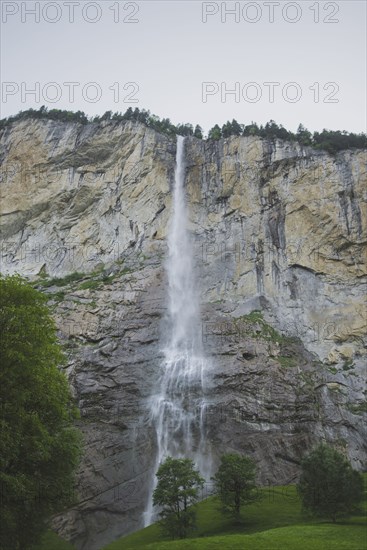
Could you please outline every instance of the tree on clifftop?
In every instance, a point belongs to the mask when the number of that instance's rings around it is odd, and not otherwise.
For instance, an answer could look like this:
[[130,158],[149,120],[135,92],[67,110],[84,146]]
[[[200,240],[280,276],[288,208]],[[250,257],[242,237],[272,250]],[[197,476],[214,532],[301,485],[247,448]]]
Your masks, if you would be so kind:
[[196,125],[195,128],[194,132],[194,136],[198,139],[203,139],[203,130],[200,125]]
[[209,140],[217,140],[221,139],[222,135],[222,132],[220,127],[216,124],[213,128],[209,130],[208,137]]

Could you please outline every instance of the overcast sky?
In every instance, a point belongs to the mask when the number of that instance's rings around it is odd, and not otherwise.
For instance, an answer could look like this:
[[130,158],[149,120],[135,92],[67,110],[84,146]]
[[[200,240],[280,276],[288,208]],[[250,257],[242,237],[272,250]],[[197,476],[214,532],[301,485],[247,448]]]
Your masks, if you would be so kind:
[[19,2],[2,0],[1,5],[1,118],[31,107],[38,108],[43,104],[50,108],[82,110],[89,115],[102,114],[107,110],[124,112],[129,106],[148,109],[161,117],[168,117],[175,123],[184,122],[199,123],[206,131],[216,123],[222,124],[233,117],[242,123],[264,123],[272,118],[294,132],[301,121],[309,130],[338,129],[358,132],[366,131],[366,1],[311,2],[263,1],[245,2],[157,1],[63,1]]

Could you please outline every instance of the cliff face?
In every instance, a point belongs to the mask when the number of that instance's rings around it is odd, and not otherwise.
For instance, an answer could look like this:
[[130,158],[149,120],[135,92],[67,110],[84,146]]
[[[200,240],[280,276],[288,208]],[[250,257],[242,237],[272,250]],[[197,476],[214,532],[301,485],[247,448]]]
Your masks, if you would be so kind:
[[[364,425],[366,406],[364,333],[366,324],[363,284],[365,279],[366,209],[363,195],[366,181],[366,152],[346,150],[335,157],[294,144],[233,137],[215,143],[186,138],[186,183],[198,285],[201,290],[203,347],[210,358],[206,423],[215,462],[222,453],[232,449],[254,456],[259,465],[260,483],[285,483],[297,477],[301,455],[320,438],[340,446],[358,469],[365,468],[366,436]],[[81,426],[85,439],[85,455],[78,476],[78,505],[55,518],[55,527],[82,549],[95,550],[120,535],[140,527],[154,461],[155,437],[149,422],[148,399],[155,384],[162,355],[160,345],[166,308],[165,256],[176,150],[175,142],[139,124],[128,122],[81,125],[46,121],[24,120],[5,129],[0,137],[2,273],[20,272],[38,281],[40,287],[48,294],[69,360],[66,370],[81,411]]]

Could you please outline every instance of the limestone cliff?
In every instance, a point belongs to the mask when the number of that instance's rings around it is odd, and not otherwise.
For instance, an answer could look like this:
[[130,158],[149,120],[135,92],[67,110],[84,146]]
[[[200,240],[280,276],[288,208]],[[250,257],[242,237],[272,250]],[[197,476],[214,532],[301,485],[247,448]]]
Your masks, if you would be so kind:
[[[224,451],[237,450],[254,456],[260,465],[260,483],[282,483],[296,479],[302,454],[320,438],[338,445],[359,469],[365,468],[366,444],[365,327],[365,280],[366,210],[365,206],[366,151],[344,151],[335,156],[291,143],[233,136],[215,143],[186,138],[186,183],[198,283],[201,292],[203,345],[210,360],[207,424],[215,461]],[[159,343],[166,308],[165,253],[175,159],[176,142],[133,122],[80,124],[28,119],[5,128],[0,135],[1,187],[1,272],[19,272],[31,278],[49,297],[69,360],[66,370],[81,411],[81,426],[85,439],[85,453],[78,477],[78,504],[55,519],[55,527],[82,550],[95,550],[118,536],[140,527],[156,445],[148,416],[148,399],[155,384],[162,355]]]

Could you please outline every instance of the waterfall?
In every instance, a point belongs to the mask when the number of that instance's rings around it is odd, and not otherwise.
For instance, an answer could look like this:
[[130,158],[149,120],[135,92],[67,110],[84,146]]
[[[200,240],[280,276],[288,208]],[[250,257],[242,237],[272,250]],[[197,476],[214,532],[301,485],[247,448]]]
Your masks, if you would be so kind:
[[166,264],[168,283],[168,307],[167,334],[163,344],[163,359],[156,393],[151,399],[150,407],[152,423],[155,429],[157,442],[157,454],[149,498],[144,516],[145,527],[155,520],[152,502],[152,495],[156,485],[156,472],[160,464],[167,456],[192,458],[203,476],[208,479],[210,475],[210,456],[205,435],[205,387],[207,362],[202,351],[199,300],[196,289],[194,273],[193,248],[187,227],[188,220],[184,186],[185,174],[185,139],[178,135],[177,142],[176,164],[172,214],[168,237],[168,258]]

